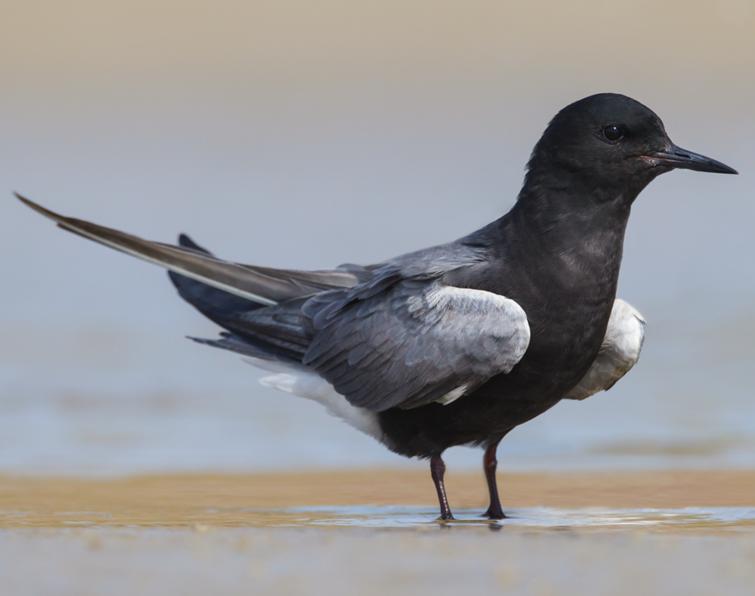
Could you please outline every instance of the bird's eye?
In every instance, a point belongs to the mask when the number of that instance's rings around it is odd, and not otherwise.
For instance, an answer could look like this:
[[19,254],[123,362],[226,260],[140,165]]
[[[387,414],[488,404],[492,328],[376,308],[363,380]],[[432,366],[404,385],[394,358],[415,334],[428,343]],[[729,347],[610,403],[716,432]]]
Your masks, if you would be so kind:
[[618,141],[624,137],[626,133],[626,126],[619,124],[611,124],[604,127],[602,132],[604,137],[609,141],[614,142]]

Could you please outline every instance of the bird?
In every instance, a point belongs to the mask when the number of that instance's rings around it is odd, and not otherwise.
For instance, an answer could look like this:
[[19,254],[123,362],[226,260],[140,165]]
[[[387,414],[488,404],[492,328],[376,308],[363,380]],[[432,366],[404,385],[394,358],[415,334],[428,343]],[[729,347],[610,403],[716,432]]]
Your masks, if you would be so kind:
[[180,296],[223,330],[215,339],[189,338],[200,343],[239,354],[266,372],[261,384],[319,402],[333,415],[374,438],[396,454],[427,460],[438,499],[441,522],[455,519],[446,494],[444,452],[453,446],[481,446],[490,505],[483,515],[492,520],[505,519],[496,480],[498,443],[513,429],[544,413],[563,399],[581,400],[611,387],[638,362],[645,335],[646,321],[634,307],[616,296],[625,232],[633,203],[642,190],[659,175],[677,169],[736,175],[736,170],[709,157],[680,148],[671,141],[660,118],[644,104],[619,93],[599,93],[570,103],[552,118],[528,159],[523,185],[510,210],[491,223],[456,240],[367,265],[348,264],[316,271],[271,268],[222,260],[182,233],[176,245],[155,242],[87,221],[60,215],[16,193],[18,199],[65,230],[166,268]]

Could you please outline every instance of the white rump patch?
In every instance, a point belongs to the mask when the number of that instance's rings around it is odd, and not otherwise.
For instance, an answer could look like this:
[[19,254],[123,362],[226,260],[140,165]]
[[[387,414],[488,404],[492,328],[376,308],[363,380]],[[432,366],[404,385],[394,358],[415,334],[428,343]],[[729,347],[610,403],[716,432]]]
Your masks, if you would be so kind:
[[322,404],[330,414],[341,419],[354,428],[363,432],[379,441],[383,441],[383,433],[380,427],[377,414],[367,409],[351,405],[344,396],[336,392],[332,385],[317,374],[298,367],[288,366],[281,363],[252,358],[244,358],[246,362],[264,370],[276,373],[262,378],[260,382],[263,386],[272,388],[312,400]]

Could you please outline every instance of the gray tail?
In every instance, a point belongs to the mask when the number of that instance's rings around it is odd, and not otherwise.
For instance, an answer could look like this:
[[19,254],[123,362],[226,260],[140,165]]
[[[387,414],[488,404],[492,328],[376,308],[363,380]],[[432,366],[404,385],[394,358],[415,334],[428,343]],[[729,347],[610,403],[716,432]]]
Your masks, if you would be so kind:
[[[262,305],[221,290],[207,284],[172,271],[168,271],[169,278],[182,298],[197,309],[200,313],[222,326],[224,320],[230,319],[242,313],[260,308]],[[214,258],[210,252],[196,243],[187,234],[180,234],[178,240],[179,246]]]
[[[309,341],[307,336],[296,320],[286,325],[278,323],[274,320],[277,312],[286,310],[286,305],[267,307],[233,295],[204,283],[169,270],[169,277],[181,297],[209,319],[227,330],[216,339],[189,337],[189,339],[201,344],[226,350],[249,357],[266,360],[282,360],[288,362],[300,362]],[[204,255],[213,256],[209,251],[195,242],[187,234],[181,234],[178,239],[179,245],[184,248]]]

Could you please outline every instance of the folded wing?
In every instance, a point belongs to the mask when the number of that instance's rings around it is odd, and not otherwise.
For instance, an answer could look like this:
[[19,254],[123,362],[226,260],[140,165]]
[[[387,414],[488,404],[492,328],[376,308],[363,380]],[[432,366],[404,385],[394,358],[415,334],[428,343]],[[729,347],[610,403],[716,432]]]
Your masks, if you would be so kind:
[[608,390],[630,370],[638,362],[645,335],[646,321],[638,311],[621,299],[617,299],[614,303],[603,343],[597,356],[590,368],[583,378],[564,398],[581,400],[601,391]]
[[199,341],[254,357],[258,361],[276,361],[301,372],[302,368],[320,375],[353,405],[379,412],[393,407],[412,408],[435,402],[447,404],[466,395],[495,375],[507,373],[520,361],[529,346],[530,331],[525,312],[516,302],[498,294],[450,285],[443,280],[448,273],[484,262],[485,248],[478,243],[456,242],[409,254],[379,265],[363,267],[349,265],[327,271],[282,270],[233,263],[218,259],[184,235],[179,246],[158,243],[82,220],[62,216],[19,196],[26,205],[57,223],[62,228],[115,249],[167,268],[180,294],[202,312],[229,331],[216,340]]
[[315,370],[353,405],[379,412],[393,407],[412,408],[435,402],[447,403],[465,395],[495,375],[509,372],[521,360],[529,345],[530,331],[525,312],[515,301],[493,293],[444,285],[439,281],[401,280],[374,295],[342,304],[334,309],[331,301],[323,305],[314,299],[302,309],[312,323],[312,337],[302,363]]

